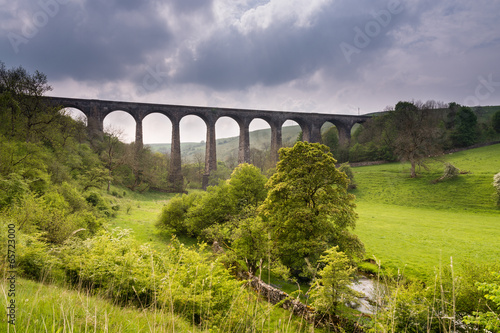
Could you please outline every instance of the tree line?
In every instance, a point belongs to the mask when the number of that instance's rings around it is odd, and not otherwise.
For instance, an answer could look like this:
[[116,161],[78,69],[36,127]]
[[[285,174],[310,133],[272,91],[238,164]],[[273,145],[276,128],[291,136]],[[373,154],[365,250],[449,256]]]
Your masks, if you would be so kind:
[[416,166],[422,165],[427,157],[441,154],[448,150],[468,147],[478,143],[482,143],[500,140],[500,111],[495,112],[487,121],[480,122],[476,113],[472,108],[452,102],[447,105],[433,101],[429,101],[425,103],[412,101],[400,101],[392,108],[388,107],[386,111],[374,116],[355,130],[350,147],[340,147],[332,134],[327,132],[323,137],[327,144],[332,148],[334,156],[341,161],[359,162],[364,161],[408,161],[411,166],[411,176],[416,177]]

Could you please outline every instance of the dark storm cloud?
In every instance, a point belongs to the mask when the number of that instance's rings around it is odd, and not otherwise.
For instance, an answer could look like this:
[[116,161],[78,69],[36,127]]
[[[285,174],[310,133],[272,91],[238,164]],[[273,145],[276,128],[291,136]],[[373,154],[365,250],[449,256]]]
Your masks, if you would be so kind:
[[183,13],[191,13],[191,12],[203,10],[204,11],[209,11],[213,1],[211,0],[175,0],[171,2],[176,12]]
[[[261,97],[257,89],[269,91],[269,101],[280,92],[273,107],[280,106],[284,99],[304,99],[307,105],[310,97],[318,107],[334,102],[357,109],[362,98],[366,104],[378,103],[391,104],[388,98],[454,99],[459,101],[470,95],[483,103],[492,103],[499,94],[500,73],[497,64],[500,51],[500,1],[445,0],[441,1],[421,0],[244,0],[175,0],[165,1],[111,0],[19,0],[7,2],[0,7],[0,59],[9,67],[22,65],[31,72],[36,69],[46,73],[50,82],[71,78],[77,87],[96,87],[99,98],[139,97],[146,99],[153,95],[169,98],[188,95],[181,100],[189,102],[195,88],[202,103],[210,103],[247,104]],[[490,75],[494,83],[483,89],[491,95],[486,99],[477,98],[476,87]],[[312,97],[299,93],[312,90]]]
[[166,20],[160,16],[156,3],[152,1],[102,1],[92,0],[79,2],[63,0],[45,0],[38,2],[20,0],[10,13],[9,26],[4,21],[1,33],[2,57],[8,63],[28,64],[48,74],[52,80],[68,77],[78,80],[92,80],[96,81],[113,80],[127,77],[133,67],[144,62],[150,57],[154,57],[168,49],[173,39]]
[[[358,67],[372,63],[380,53],[389,48],[393,40],[387,33],[402,23],[408,24],[409,20],[404,20],[404,6],[398,1],[392,1],[397,7],[397,14],[390,14],[383,27],[376,19],[379,12],[387,12],[387,1],[363,1],[354,3],[330,4],[320,10],[309,25],[296,26],[296,16],[282,21],[277,20],[265,29],[256,29],[246,32],[234,26],[221,28],[208,39],[202,42],[194,51],[185,49],[181,55],[181,66],[176,79],[182,82],[195,82],[221,89],[242,89],[255,84],[276,85],[309,75],[320,69],[327,71],[341,79],[352,79],[357,75]],[[372,35],[366,46],[356,43],[357,29],[361,29],[364,36],[367,23],[369,29],[378,26],[380,31],[369,31]],[[351,53],[348,60],[340,45],[346,43],[357,49],[356,53]]]

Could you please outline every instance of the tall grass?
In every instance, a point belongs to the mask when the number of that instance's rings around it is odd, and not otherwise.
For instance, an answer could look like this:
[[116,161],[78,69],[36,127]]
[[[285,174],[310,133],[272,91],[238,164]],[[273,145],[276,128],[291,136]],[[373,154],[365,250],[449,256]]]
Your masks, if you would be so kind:
[[[161,308],[145,309],[133,307],[122,307],[115,304],[111,301],[99,296],[95,296],[84,290],[71,290],[63,287],[36,282],[24,279],[18,279],[16,287],[16,325],[9,325],[4,318],[0,321],[0,332],[139,332],[199,332],[198,328],[185,321],[177,315]],[[7,287],[5,281],[0,284],[1,294],[1,306],[5,308],[7,300]]]
[[[105,233],[92,240],[71,242],[58,249],[54,249],[60,260],[52,269],[41,274],[42,281],[38,282],[22,279],[16,281],[16,326],[9,325],[5,318],[1,322],[0,331],[21,332],[188,332],[203,331],[226,332],[307,332],[312,326],[298,318],[291,317],[290,313],[271,305],[248,291],[247,287],[230,276],[220,263],[210,260],[210,255],[203,250],[199,253],[176,242],[170,245],[168,250],[156,250],[127,236],[125,231],[117,231],[109,235]],[[28,245],[23,245],[19,250],[20,260],[36,260],[45,257],[46,248],[33,248],[31,258],[22,258]],[[11,298],[7,296],[7,283],[4,276],[1,287],[1,306],[6,307]],[[43,282],[50,281],[58,285],[48,285]],[[66,279],[60,271],[65,271]]]

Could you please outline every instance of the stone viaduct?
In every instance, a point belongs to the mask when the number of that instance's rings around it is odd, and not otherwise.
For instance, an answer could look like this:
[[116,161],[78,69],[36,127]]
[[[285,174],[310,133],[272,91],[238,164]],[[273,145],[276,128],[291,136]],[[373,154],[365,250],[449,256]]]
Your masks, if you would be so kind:
[[110,113],[116,111],[125,111],[135,119],[136,125],[136,132],[135,141],[138,148],[143,147],[143,134],[142,121],[148,115],[154,113],[162,114],[168,117],[172,124],[172,135],[169,179],[173,192],[182,189],[183,179],[181,167],[180,131],[179,125],[182,118],[189,115],[199,116],[207,126],[206,137],[205,170],[203,181],[205,187],[212,170],[216,170],[217,165],[216,150],[216,139],[215,124],[220,117],[230,117],[238,123],[240,129],[238,163],[250,162],[250,151],[249,126],[253,119],[260,118],[267,122],[271,129],[271,155],[274,161],[278,161],[278,150],[282,144],[282,125],[287,120],[293,120],[302,128],[304,142],[321,142],[321,126],[328,121],[337,127],[339,135],[339,141],[341,145],[347,145],[350,140],[352,127],[357,123],[362,123],[371,117],[365,116],[356,116],[312,113],[269,111],[241,109],[202,107],[113,101],[89,99],[81,99],[57,97],[43,97],[52,107],[69,108],[76,108],[86,115],[89,132],[93,135],[103,135],[103,120]]

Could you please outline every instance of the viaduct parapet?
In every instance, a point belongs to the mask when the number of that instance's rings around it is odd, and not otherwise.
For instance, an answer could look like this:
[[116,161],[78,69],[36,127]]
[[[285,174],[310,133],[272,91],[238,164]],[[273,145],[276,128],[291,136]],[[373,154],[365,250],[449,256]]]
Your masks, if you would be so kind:
[[180,132],[179,124],[182,118],[189,115],[196,115],[204,121],[207,127],[206,136],[205,173],[203,179],[203,186],[206,187],[210,173],[217,168],[216,147],[216,135],[215,124],[220,117],[228,117],[234,119],[240,127],[238,163],[249,163],[250,155],[249,124],[256,118],[262,119],[270,125],[271,131],[271,157],[275,163],[278,159],[278,151],[282,144],[282,126],[286,120],[294,120],[301,128],[304,141],[313,142],[321,142],[321,126],[328,121],[337,127],[339,135],[339,141],[341,145],[348,145],[351,137],[351,130],[355,123],[362,123],[371,117],[365,116],[358,116],[314,113],[273,111],[175,105],[113,101],[89,99],[81,99],[57,97],[43,97],[53,107],[68,108],[76,108],[86,115],[88,128],[91,135],[103,135],[103,120],[110,113],[116,111],[123,111],[129,114],[135,119],[136,125],[135,143],[139,148],[143,146],[143,119],[150,114],[157,113],[164,115],[169,118],[172,124],[171,154],[169,180],[173,191],[182,191],[183,179],[181,165]]

